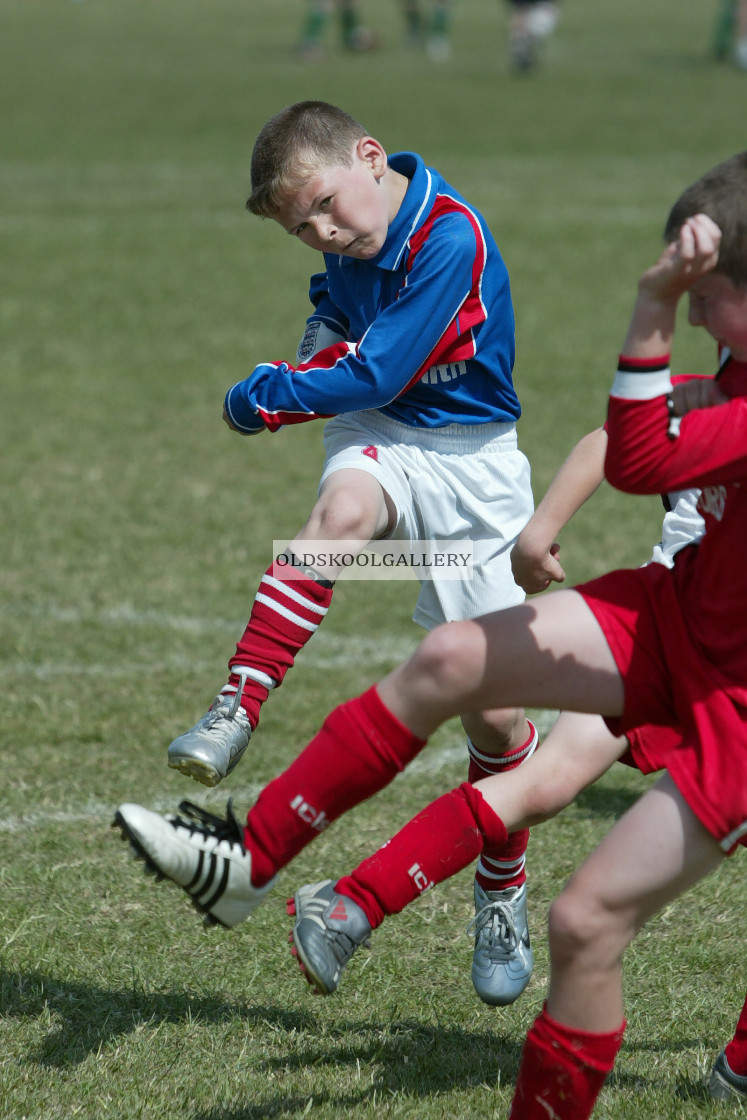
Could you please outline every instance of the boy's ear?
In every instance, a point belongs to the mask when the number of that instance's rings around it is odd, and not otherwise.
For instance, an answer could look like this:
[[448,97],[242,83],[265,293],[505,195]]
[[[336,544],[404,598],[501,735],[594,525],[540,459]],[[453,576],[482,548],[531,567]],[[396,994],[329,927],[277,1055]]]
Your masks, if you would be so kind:
[[379,141],[370,136],[364,136],[359,139],[356,145],[356,155],[368,165],[377,178],[383,175],[387,167],[387,158],[386,153]]

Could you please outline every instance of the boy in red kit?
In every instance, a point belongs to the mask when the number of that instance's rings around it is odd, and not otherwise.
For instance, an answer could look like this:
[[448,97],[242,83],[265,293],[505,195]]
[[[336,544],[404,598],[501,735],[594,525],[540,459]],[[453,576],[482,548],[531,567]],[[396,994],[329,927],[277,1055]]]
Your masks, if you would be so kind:
[[[625,814],[570,881],[553,906],[550,919],[551,979],[546,1005],[527,1036],[511,1115],[518,1120],[587,1118],[620,1046],[624,1029],[620,962],[626,946],[652,915],[714,868],[747,837],[747,637],[743,560],[747,545],[747,352],[747,152],[714,169],[681,195],[666,223],[667,249],[642,278],[610,401],[605,471],[609,482],[631,493],[659,493],[699,486],[705,532],[699,545],[680,550],[671,569],[659,564],[617,573],[479,619],[442,625],[431,632],[409,660],[363,696],[339,707],[293,766],[302,790],[305,768],[328,765],[346,751],[360,752],[376,783],[417,753],[437,726],[460,711],[523,705],[601,714],[612,733],[604,746],[596,735],[569,754],[548,740],[535,756],[509,774],[464,785],[434,802],[377,853],[344,879],[301,888],[296,895],[295,946],[313,983],[333,991],[346,961],[388,914],[396,913],[429,887],[468,865],[486,845],[499,845],[512,830],[546,819],[622,754],[629,734],[634,754],[640,749],[636,729],[655,724],[661,734],[644,752],[647,768],[666,767],[666,774]],[[312,837],[293,830],[279,838],[274,823],[260,810],[262,795],[241,830],[233,819],[208,827],[124,805],[116,820],[150,865],[185,888],[206,913],[229,925],[249,915],[268,891],[274,873]],[[689,383],[674,393],[668,367],[678,303],[688,295],[690,323],[704,327],[731,353],[717,380]],[[333,804],[328,821],[345,809]]]

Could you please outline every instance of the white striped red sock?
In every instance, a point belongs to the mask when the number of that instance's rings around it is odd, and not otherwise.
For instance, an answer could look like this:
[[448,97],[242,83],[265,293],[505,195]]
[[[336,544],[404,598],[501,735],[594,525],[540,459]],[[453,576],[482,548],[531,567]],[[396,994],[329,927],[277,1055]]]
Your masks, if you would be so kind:
[[[498,849],[487,844],[483,848],[476,869],[476,880],[482,889],[489,892],[505,890],[522,885],[526,881],[525,860],[530,830],[522,829],[510,834],[506,843]],[[538,733],[531,721],[527,721],[530,733],[524,743],[503,755],[488,755],[480,751],[468,740],[470,762],[468,778],[471,783],[490,775],[508,772],[525,762],[533,754],[538,742]]]
[[313,635],[325,617],[332,598],[333,586],[329,581],[315,579],[299,569],[289,566],[280,570],[274,563],[262,577],[247,626],[229,663],[232,672],[224,692],[234,692],[242,685],[242,705],[253,728],[257,724],[261,707],[272,688],[279,687],[299,652]]

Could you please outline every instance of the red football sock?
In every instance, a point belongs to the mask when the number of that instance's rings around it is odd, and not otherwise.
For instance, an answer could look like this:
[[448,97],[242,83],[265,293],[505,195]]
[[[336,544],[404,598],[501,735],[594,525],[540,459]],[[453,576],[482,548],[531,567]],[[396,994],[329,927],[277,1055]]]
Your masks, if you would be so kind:
[[608,1074],[612,1069],[623,1038],[625,1020],[615,1032],[599,1034],[568,1027],[550,1018],[544,1007],[528,1032],[522,1054],[509,1120],[587,1120],[591,1115],[594,1105]]
[[[478,862],[475,878],[484,891],[500,891],[520,886],[526,881],[525,860],[530,830],[522,829],[510,834],[503,846],[484,845]],[[472,784],[481,779],[493,774],[505,773],[519,766],[533,754],[538,742],[538,733],[531,721],[527,721],[531,732],[524,743],[504,755],[492,756],[479,751],[472,742],[468,741],[469,760],[468,781]]]
[[[223,691],[235,691],[243,676],[242,705],[253,729],[258,724],[260,709],[272,688],[279,687],[298,653],[317,630],[329,607],[334,587],[329,581],[315,579],[289,564],[285,568],[273,562],[261,580],[246,629],[237,646],[236,654],[228,661],[231,672],[229,684]],[[238,669],[246,669],[251,676],[239,675]]]
[[507,834],[504,825],[479,792],[467,782],[429,805],[371,857],[363,861],[353,873],[338,881],[335,889],[361,905],[373,929],[379,926],[386,915],[399,912],[425,890],[453,875],[471,863],[480,852],[485,841],[500,844]]
[[244,835],[246,847],[252,853],[252,880],[255,886],[263,885],[336,818],[385,787],[423,748],[425,741],[413,735],[382,703],[374,687],[360,696],[336,708],[328,717],[317,735],[283,773],[266,786],[248,815]]
[[730,1069],[741,1076],[747,1076],[747,999],[741,1010],[733,1040],[725,1047],[726,1056]]

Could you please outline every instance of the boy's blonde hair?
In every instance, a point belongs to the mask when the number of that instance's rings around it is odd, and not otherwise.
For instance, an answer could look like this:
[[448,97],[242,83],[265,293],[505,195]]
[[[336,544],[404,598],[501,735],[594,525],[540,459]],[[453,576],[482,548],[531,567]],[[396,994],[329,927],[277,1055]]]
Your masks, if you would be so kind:
[[698,213],[705,213],[719,226],[722,236],[718,262],[715,271],[726,276],[736,287],[747,288],[747,151],[743,151],[716,166],[687,188],[672,207],[665,228],[665,238],[668,243],[676,240],[684,221]]
[[274,217],[285,199],[301,187],[310,175],[321,168],[341,165],[350,166],[355,142],[368,134],[361,124],[343,110],[323,101],[302,101],[283,109],[264,125],[255,143],[251,164],[251,195],[246,204],[248,211],[263,217]]

